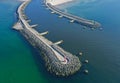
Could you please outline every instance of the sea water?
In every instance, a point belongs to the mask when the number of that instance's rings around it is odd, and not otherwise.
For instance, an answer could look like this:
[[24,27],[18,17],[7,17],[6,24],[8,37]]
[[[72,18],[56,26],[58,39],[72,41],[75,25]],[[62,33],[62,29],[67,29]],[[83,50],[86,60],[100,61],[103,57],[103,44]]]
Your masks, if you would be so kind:
[[[0,50],[0,67],[1,65],[0,72],[0,83],[119,83],[120,81],[119,77],[120,77],[120,38],[119,39],[120,31],[120,10],[119,12],[120,4],[119,6],[120,1],[118,0],[81,0],[74,4],[72,2],[72,6],[69,4],[62,6],[64,5],[58,6],[63,10],[64,10],[69,13],[88,19],[94,20],[100,22],[102,26],[103,30],[99,30],[99,29],[92,30],[89,28],[85,28],[79,24],[74,23],[70,23],[68,19],[64,18],[60,18],[55,14],[51,14],[51,11],[46,9],[46,7],[43,2],[43,0],[33,0],[28,6],[25,11],[26,15],[27,15],[28,19],[32,20],[30,24],[37,24],[39,25],[35,29],[40,32],[49,31],[49,34],[45,36],[45,37],[54,42],[61,40],[65,41],[60,46],[73,54],[78,56],[83,64],[83,65],[80,71],[73,75],[69,77],[63,77],[65,78],[57,77],[49,73],[45,67],[40,54],[29,44],[25,38],[16,31],[13,31],[11,28],[14,23],[15,23],[16,19],[15,11],[20,2],[12,2],[8,0],[4,3],[0,0],[0,9],[2,12],[0,15],[0,36],[0,45],[1,43]],[[89,72],[86,76],[83,72],[86,68]],[[80,52],[84,53],[82,57],[81,58],[78,54]],[[90,62],[87,64],[84,63],[84,62],[87,58]]]
[[43,77],[39,72],[40,69],[38,69],[37,62],[35,59],[37,54],[31,46],[18,32],[13,30],[12,28],[15,22],[17,22],[16,15],[16,10],[18,6],[22,3],[16,0],[0,0],[0,83],[35,83],[46,82],[46,81]]

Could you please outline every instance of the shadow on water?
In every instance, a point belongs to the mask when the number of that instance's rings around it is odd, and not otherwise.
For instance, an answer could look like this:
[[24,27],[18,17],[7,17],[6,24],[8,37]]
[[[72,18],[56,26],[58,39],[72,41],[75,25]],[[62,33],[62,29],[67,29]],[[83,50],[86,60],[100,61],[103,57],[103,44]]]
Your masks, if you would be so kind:
[[68,82],[71,80],[72,81],[76,80],[74,79],[77,75],[80,79],[81,76],[86,75],[83,73],[83,69],[84,70],[86,66],[84,64],[81,68],[80,71],[79,71],[73,75],[72,76],[64,77],[59,77],[55,75],[50,73],[51,72],[48,72],[45,66],[45,61],[44,61],[42,56],[40,55],[42,55],[40,51],[36,48],[31,45],[25,37],[22,36],[24,35],[22,35],[18,32],[15,31],[20,39],[24,41],[22,42],[26,44],[23,44],[28,47],[30,50],[33,56],[32,56],[37,67],[40,75],[41,75],[45,78],[46,78],[49,83],[57,83],[55,82],[59,83],[63,82],[61,81]]

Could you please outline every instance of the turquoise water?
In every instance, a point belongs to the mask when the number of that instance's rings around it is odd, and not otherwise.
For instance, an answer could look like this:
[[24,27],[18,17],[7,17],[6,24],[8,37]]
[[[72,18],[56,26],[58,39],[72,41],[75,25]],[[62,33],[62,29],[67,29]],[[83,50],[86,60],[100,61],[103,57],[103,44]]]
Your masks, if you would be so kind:
[[[61,8],[68,12],[85,18],[92,19],[96,20],[102,24],[103,30],[101,31],[97,29],[98,30],[91,30],[88,28],[84,29],[83,27],[78,24],[68,22],[70,21],[64,18],[60,19],[58,15],[52,14],[51,15],[50,10],[46,10],[44,5],[43,7],[43,0],[33,0],[26,9],[26,13],[29,19],[33,21],[29,24],[39,24],[39,25],[36,29],[40,32],[47,31],[51,32],[49,34],[44,37],[46,37],[52,41],[55,42],[59,40],[64,40],[64,43],[59,46],[63,47],[66,50],[76,55],[81,51],[83,52],[83,56],[81,58],[80,56],[82,63],[85,59],[89,59],[89,63],[87,64],[83,64],[82,68],[79,72],[72,76],[64,78],[59,78],[50,74],[46,70],[44,66],[44,63],[41,58],[39,53],[29,44],[21,34],[16,31],[12,30],[12,27],[16,20],[15,11],[20,2],[13,0],[15,2],[11,2],[11,0],[8,0],[4,1],[0,1],[0,9],[2,12],[0,15],[0,70],[0,83],[69,83],[119,83],[120,81],[119,77],[120,77],[120,38],[119,39],[120,31],[120,10],[119,12],[120,4],[119,6],[120,1],[118,0],[86,0],[82,0],[78,1],[75,5],[73,3],[71,8],[71,6],[67,5],[65,5]],[[86,76],[83,72],[84,68],[89,70],[89,74]]]
[[17,6],[21,3],[20,2],[13,0],[13,2],[10,1],[12,0],[8,0],[6,1],[0,1],[0,12],[1,10],[0,17],[0,83],[36,83],[45,82],[47,81],[43,78],[42,74],[39,73],[39,70],[36,64],[34,63],[38,63],[35,60],[35,56],[33,55],[37,55],[37,52],[33,51],[33,49],[19,33],[13,30],[12,31],[12,27],[16,20],[15,18],[15,14]]

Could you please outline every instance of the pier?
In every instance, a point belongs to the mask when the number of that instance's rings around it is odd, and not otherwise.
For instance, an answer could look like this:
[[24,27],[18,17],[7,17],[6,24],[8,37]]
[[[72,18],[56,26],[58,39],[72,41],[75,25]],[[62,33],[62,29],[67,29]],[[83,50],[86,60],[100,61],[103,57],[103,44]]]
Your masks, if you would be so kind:
[[45,2],[44,2],[48,8],[49,9],[53,12],[50,13],[55,13],[61,15],[59,16],[60,18],[64,17],[70,19],[71,24],[72,23],[75,22],[87,27],[94,28],[100,28],[101,26],[101,24],[93,20],[90,20],[79,17],[72,14],[70,14],[66,12],[61,11],[60,9],[52,5],[51,4],[49,1],[50,0],[45,0]]
[[40,53],[42,50],[42,56],[45,62],[46,67],[47,69],[45,70],[51,71],[49,72],[59,76],[68,76],[73,74],[79,70],[81,66],[81,63],[78,57],[66,51],[59,46],[57,45],[63,42],[61,41],[54,43],[45,38],[43,35],[48,34],[48,31],[42,33],[38,33],[33,27],[35,27],[38,25],[29,25],[29,23],[27,23],[31,20],[26,20],[25,14],[22,12],[24,11],[26,6],[30,3],[31,0],[27,0],[23,2],[19,7],[17,11],[18,17],[18,21],[14,26],[13,28],[16,30],[18,30],[29,42],[39,50],[40,50]]

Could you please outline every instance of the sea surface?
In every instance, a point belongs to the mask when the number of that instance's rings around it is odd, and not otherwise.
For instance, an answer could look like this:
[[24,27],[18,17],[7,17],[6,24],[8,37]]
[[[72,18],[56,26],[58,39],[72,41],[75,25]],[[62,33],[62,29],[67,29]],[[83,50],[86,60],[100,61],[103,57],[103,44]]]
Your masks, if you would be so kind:
[[[63,77],[57,77],[49,73],[45,67],[44,61],[42,60],[41,55],[35,48],[31,46],[23,36],[18,32],[12,29],[12,27],[17,20],[16,11],[17,7],[19,6],[21,2],[17,0],[0,0],[0,12],[1,10],[0,17],[0,83],[119,83],[120,81],[120,36],[120,10],[119,12],[120,7],[119,2],[120,4],[120,0],[78,0],[74,3],[72,3],[56,6],[58,7],[62,10],[69,13],[88,19],[94,20],[100,22],[102,26],[103,30],[98,29],[92,30],[90,28],[86,28],[78,24],[74,23],[70,23],[68,19],[64,18],[60,18],[55,14],[51,14],[51,11],[47,9],[43,2],[43,0],[32,0],[32,1],[27,7],[25,11],[27,18],[31,20],[30,24],[38,24],[38,25],[35,29],[40,32],[49,31],[49,34],[45,36],[45,37],[54,42],[61,40],[65,41],[60,45],[60,46],[66,50],[79,57],[81,61],[82,62],[83,62],[81,70],[75,74],[71,76],[62,78]],[[88,74],[84,74],[83,72],[86,68],[89,72]],[[83,63],[87,58],[90,62],[87,64]],[[79,52],[83,52],[83,56],[78,56]]]

